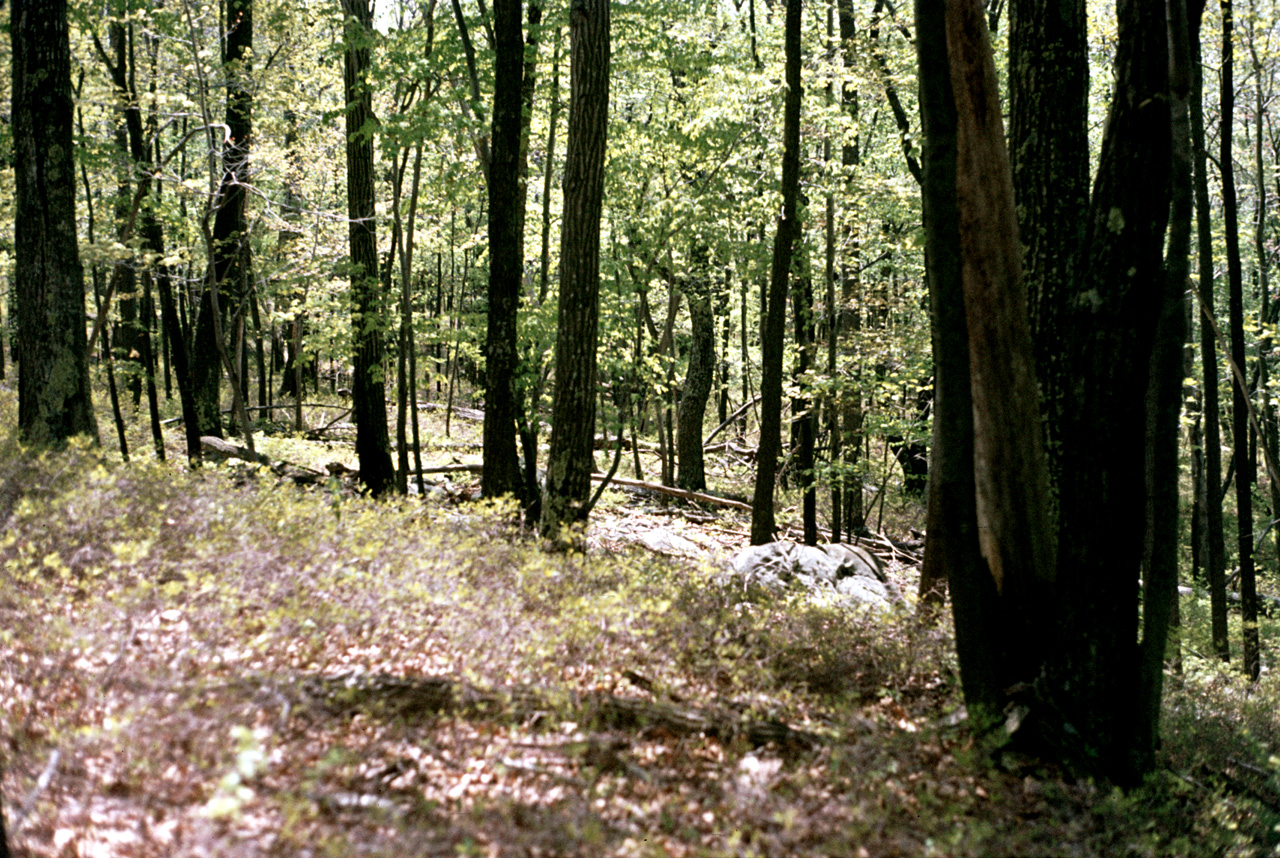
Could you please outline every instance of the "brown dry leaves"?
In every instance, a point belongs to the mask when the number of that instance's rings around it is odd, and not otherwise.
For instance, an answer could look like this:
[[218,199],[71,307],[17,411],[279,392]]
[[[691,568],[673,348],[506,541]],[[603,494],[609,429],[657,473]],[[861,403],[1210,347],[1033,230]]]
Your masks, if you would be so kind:
[[[477,856],[988,855],[993,842],[1036,847],[1040,854],[1077,854],[1101,824],[1084,812],[1088,789],[1001,775],[977,764],[964,732],[934,726],[957,702],[944,634],[914,629],[908,617],[858,617],[789,605],[737,606],[702,572],[627,546],[647,534],[663,534],[678,551],[714,555],[732,547],[744,523],[724,514],[712,522],[675,519],[656,507],[617,506],[596,524],[594,557],[547,557],[511,530],[509,513],[418,505],[380,506],[251,481],[237,489],[217,476],[183,479],[145,468],[75,477],[86,462],[40,505],[14,514],[0,548],[0,664],[6,816],[19,854],[38,856],[473,855]],[[656,726],[619,729],[602,725],[580,702],[592,695],[613,694],[774,719],[827,737],[814,751],[672,733]],[[390,704],[435,676],[480,689],[538,688],[507,706],[460,705],[449,711]]]

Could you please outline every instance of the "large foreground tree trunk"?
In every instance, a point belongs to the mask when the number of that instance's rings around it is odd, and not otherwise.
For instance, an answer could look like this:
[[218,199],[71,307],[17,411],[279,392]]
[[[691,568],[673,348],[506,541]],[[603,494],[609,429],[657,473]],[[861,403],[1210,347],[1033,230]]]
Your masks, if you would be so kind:
[[[955,191],[968,338],[979,542],[991,573],[983,581],[969,578],[981,568],[965,551],[965,522],[943,536],[960,542],[940,557],[952,565],[962,677],[980,718],[1012,710],[1017,741],[1088,771],[1132,784],[1150,763],[1158,707],[1148,705],[1160,682],[1148,681],[1138,645],[1138,579],[1143,537],[1146,401],[1154,336],[1164,285],[1161,254],[1169,201],[1170,126],[1166,21],[1163,4],[1152,0],[1124,0],[1119,7],[1118,78],[1077,272],[1066,295],[1039,303],[1041,322],[1060,332],[1064,402],[1055,437],[1059,438],[1059,528],[1051,529],[1048,482],[1008,163],[1004,145],[994,66],[982,11],[974,0],[945,2],[948,62],[957,123]],[[1148,589],[1149,640],[1164,641],[1162,596]],[[937,92],[937,81],[926,82],[925,44],[921,45],[922,92]],[[939,437],[964,439],[963,415],[955,432],[942,429]],[[937,16],[935,0],[922,0],[917,9]],[[922,17],[921,38],[933,32]],[[1052,169],[1035,180],[1052,183]]]
[[1067,376],[1075,380],[1061,422],[1059,562],[1060,596],[1057,607],[1059,647],[1047,671],[1066,724],[1074,725],[1102,771],[1118,780],[1133,782],[1151,751],[1138,741],[1138,718],[1148,710],[1138,695],[1143,686],[1138,658],[1138,580],[1144,528],[1145,403],[1153,341],[1164,290],[1162,248],[1168,214],[1171,147],[1166,16],[1163,1],[1126,0],[1120,4],[1117,80],[1093,192],[1079,290],[1064,306]]
[[1054,545],[1050,522],[1048,483],[1029,323],[1027,314],[1011,176],[1005,145],[995,70],[984,16],[976,3],[954,0],[947,7],[947,42],[957,119],[956,184],[961,271],[969,345],[970,383],[973,404],[975,489],[980,546],[994,582],[1002,597],[1007,636],[1022,643],[1007,648],[1005,668],[1013,678],[1034,679],[1045,644],[1044,627],[1035,609],[1048,602],[1054,583]]
[[382,363],[385,318],[379,290],[376,227],[372,100],[366,78],[370,62],[370,44],[372,37],[372,8],[369,0],[342,0],[346,17],[344,71],[346,110],[349,239],[350,243],[354,366],[351,403],[357,428],[356,450],[359,461],[361,481],[375,497],[394,487],[394,470],[391,459]]
[[1075,289],[1089,203],[1089,150],[1087,136],[1089,82],[1085,4],[1068,0],[1011,0],[1009,26],[1010,154],[1023,254],[1023,266],[1038,380],[1046,423],[1051,482],[1056,483],[1057,431],[1066,387],[1071,383],[1059,358],[1064,334],[1059,328],[1061,317],[1055,310]]
[[55,445],[74,435],[87,435],[97,441],[98,429],[91,401],[85,322],[84,278],[77,245],[74,165],[72,155],[72,99],[66,0],[14,0],[11,13],[12,79],[15,183],[15,279],[19,382],[19,431],[25,440],[36,445]]
[[762,331],[761,420],[753,503],[751,544],[763,544],[774,540],[775,522],[773,499],[780,447],[783,362],[788,286],[795,243],[801,233],[798,207],[800,160],[800,120],[802,95],[801,72],[801,0],[787,0],[785,34],[787,92],[784,107],[784,147],[782,163],[782,208],[775,235],[769,288]]
[[981,634],[997,606],[997,592],[979,548],[973,461],[973,420],[968,341],[960,263],[959,217],[956,195],[956,112],[947,57],[945,0],[917,0],[915,14],[923,134],[923,203],[934,366],[934,413],[928,497],[927,533],[920,588],[924,604],[939,602],[943,586],[950,589],[966,703],[976,721],[996,716],[981,710],[994,708],[1002,690],[997,637]]
[[573,0],[570,11],[571,97],[565,170],[559,308],[555,357],[555,388],[546,481],[542,501],[540,529],[544,537],[560,541],[566,528],[586,517],[594,440],[597,365],[596,360],[599,306],[599,255],[610,72],[610,0]]

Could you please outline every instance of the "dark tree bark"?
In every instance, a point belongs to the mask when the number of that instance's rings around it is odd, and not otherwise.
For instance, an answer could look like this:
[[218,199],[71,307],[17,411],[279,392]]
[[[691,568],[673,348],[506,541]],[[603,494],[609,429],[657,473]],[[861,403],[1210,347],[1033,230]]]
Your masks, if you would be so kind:
[[1141,693],[1147,690],[1135,645],[1138,634],[1137,579],[1142,558],[1144,482],[1145,410],[1152,347],[1165,284],[1161,255],[1168,214],[1171,155],[1167,31],[1164,4],[1153,0],[1127,0],[1118,7],[1117,78],[1090,208],[1078,293],[1063,305],[1067,375],[1075,380],[1060,424],[1058,642],[1046,672],[1064,723],[1073,725],[1091,752],[1088,762],[1118,781],[1134,782],[1152,750],[1142,745],[1142,734],[1154,735],[1154,726],[1138,723],[1148,711]]
[[488,184],[489,213],[488,234],[490,254],[486,348],[486,381],[484,402],[482,495],[490,498],[509,494],[523,500],[524,488],[516,444],[517,422],[514,387],[519,360],[517,326],[523,271],[523,234],[525,194],[520,172],[524,59],[520,0],[493,0],[495,49],[494,92]]
[[1167,5],[1170,54],[1171,134],[1170,221],[1162,295],[1158,295],[1159,313],[1151,358],[1147,402],[1146,457],[1146,535],[1143,550],[1143,631],[1140,655],[1138,700],[1143,709],[1136,718],[1135,771],[1147,771],[1154,767],[1166,652],[1177,605],[1179,504],[1179,424],[1183,400],[1184,348],[1187,335],[1186,291],[1188,286],[1192,211],[1192,165],[1188,102],[1191,75],[1186,0],[1170,0]]
[[[1020,711],[1015,739],[1038,751],[1123,783],[1134,783],[1150,763],[1157,709],[1147,705],[1160,688],[1139,657],[1137,580],[1142,556],[1144,498],[1145,402],[1152,364],[1152,347],[1165,284],[1161,255],[1168,212],[1171,150],[1166,19],[1162,2],[1127,0],[1120,3],[1117,80],[1073,292],[1057,304],[1040,304],[1041,317],[1061,332],[1064,377],[1072,379],[1059,427],[1059,527],[1050,526],[1048,481],[1012,193],[993,64],[983,15],[976,1],[945,3],[947,48],[957,125],[955,190],[968,339],[978,540],[991,575],[971,577],[978,568],[964,520],[954,532],[956,558],[948,571],[955,593],[958,646],[966,694],[987,719],[1014,702]],[[1147,641],[1162,643],[1167,633],[1167,610],[1148,601]],[[931,53],[921,44],[922,81]],[[931,32],[922,19],[921,38]],[[1052,183],[1052,172],[1036,180]]]
[[97,442],[98,429],[91,401],[85,322],[84,278],[77,245],[74,165],[72,155],[72,99],[66,0],[14,0],[11,11],[12,79],[15,185],[15,279],[19,382],[19,432],[27,442],[38,445],[57,445],[74,435],[87,435]]
[[[841,480],[841,501],[839,505],[845,533],[854,536],[865,529],[865,515],[862,479],[859,471],[863,442],[863,418],[862,391],[858,385],[860,373],[855,352],[849,387],[844,392],[844,404],[840,413],[841,431],[840,449],[844,475]],[[846,341],[855,337],[861,328],[861,310],[858,304],[860,249],[860,240],[856,223],[850,223],[847,241],[850,249],[841,278],[839,321],[840,334]],[[837,0],[842,61],[847,72],[852,72],[857,62],[855,39],[857,34],[852,0]],[[845,171],[845,181],[851,186],[855,180],[855,172],[861,162],[860,140],[856,136],[841,147],[841,164]],[[857,123],[859,112],[859,93],[852,74],[847,74],[841,91],[841,107]]]
[[[1226,249],[1229,299],[1229,328],[1231,359],[1242,374],[1246,370],[1243,319],[1243,278],[1239,244],[1238,209],[1234,172],[1233,125],[1235,120],[1234,49],[1233,42],[1234,14],[1231,0],[1221,0],[1222,28],[1222,65],[1220,75],[1220,99],[1219,159]],[[1260,674],[1260,647],[1257,619],[1256,578],[1253,551],[1253,508],[1252,491],[1256,476],[1255,458],[1249,449],[1250,430],[1248,394],[1237,377],[1232,385],[1232,433],[1236,469],[1237,541],[1241,602],[1244,669],[1250,679],[1256,681]]]
[[[98,46],[112,79],[116,103],[114,107],[123,122],[117,122],[114,131],[115,144],[121,155],[116,164],[118,182],[115,203],[115,216],[117,235],[122,244],[127,244],[132,228],[132,171],[128,165],[137,156],[132,150],[134,135],[141,139],[141,116],[128,82],[134,71],[131,61],[131,33],[127,34],[125,24],[118,18],[108,24],[109,55]],[[124,370],[124,381],[135,412],[140,404],[143,379],[141,331],[139,311],[137,266],[130,260],[120,260],[113,276],[116,280],[116,302],[119,318],[112,337],[114,362]]]
[[960,238],[956,191],[957,119],[949,68],[945,13],[946,0],[915,0],[916,36],[924,146],[922,186],[935,379],[932,456],[921,592],[937,602],[943,583],[950,589],[955,620],[957,654],[963,680],[964,696],[972,719],[979,724],[993,720],[1000,712],[1003,684],[1002,637],[983,632],[995,624],[999,595],[979,548],[973,456],[973,416],[968,337],[960,263]]
[[540,529],[544,537],[560,542],[566,527],[583,520],[587,513],[595,424],[596,353],[598,332],[600,227],[607,132],[610,62],[610,0],[572,0],[570,11],[570,103],[561,244],[561,276],[555,360],[555,388],[546,481],[542,499]]
[[692,491],[700,491],[706,488],[705,468],[703,452],[703,425],[707,403],[713,385],[715,369],[715,321],[712,310],[710,289],[706,271],[707,255],[704,248],[693,253],[694,273],[684,278],[684,291],[689,309],[692,331],[688,365],[678,407],[676,444],[678,457],[677,487]]
[[1199,280],[1200,340],[1202,364],[1205,486],[1204,490],[1206,555],[1204,561],[1210,596],[1211,634],[1215,655],[1224,660],[1230,659],[1225,578],[1225,544],[1222,507],[1223,503],[1217,342],[1214,330],[1214,260],[1211,215],[1207,173],[1208,154],[1205,147],[1200,25],[1205,4],[1203,0],[1190,0],[1189,7],[1192,80],[1192,92],[1189,100],[1192,141],[1194,152],[1194,189]]
[[[216,210],[212,231],[213,281],[201,294],[192,346],[191,376],[201,435],[223,436],[220,408],[220,388],[223,369],[217,331],[226,330],[229,308],[244,295],[245,280],[248,276],[248,241],[245,211],[247,196],[250,139],[252,132],[252,47],[253,33],[252,0],[226,0],[227,33],[225,37],[223,62],[227,70],[226,116],[228,131],[222,155],[222,175],[215,201]],[[216,321],[212,317],[216,305],[221,308],[222,318]],[[209,290],[219,289],[215,297]]]
[[[129,169],[128,177],[121,182],[121,196],[117,203],[116,215],[119,237],[127,244],[134,222],[131,181],[137,183],[139,233],[144,249],[158,258],[163,256],[163,229],[155,211],[152,190],[151,152],[144,137],[143,119],[136,88],[136,62],[133,27],[114,20],[110,27],[110,56],[96,40],[95,45],[108,70],[123,119],[123,125],[118,130],[118,143]],[[168,271],[163,265],[136,271],[139,262],[131,259],[121,263],[118,290],[121,321],[113,345],[124,360],[139,364],[129,381],[130,390],[137,408],[145,377],[150,422],[157,459],[164,460],[165,455],[160,426],[155,379],[155,358],[152,340],[152,324],[155,316],[152,289],[153,283],[162,278],[166,281],[160,288],[167,288]],[[141,301],[136,293],[140,273],[143,286]]]
[[1051,483],[1056,484],[1057,430],[1065,389],[1071,383],[1060,360],[1063,333],[1058,326],[1062,320],[1055,310],[1075,289],[1089,202],[1088,92],[1089,86],[1085,4],[1071,0],[1011,0],[1009,7],[1010,152],[1032,336],[1046,428]]
[[787,295],[795,244],[800,234],[798,202],[800,163],[800,123],[802,94],[801,71],[801,0],[787,0],[785,24],[786,80],[787,90],[784,107],[782,175],[782,209],[775,234],[770,279],[761,336],[761,405],[760,436],[752,507],[751,544],[763,544],[774,540],[775,520],[773,497],[780,449],[782,384]]
[[[802,492],[802,521],[804,545],[816,545],[818,540],[816,505],[816,482],[814,474],[815,459],[816,419],[811,400],[805,396],[793,397],[791,405],[794,431],[797,480]],[[793,377],[803,391],[807,383],[805,377],[812,365],[815,337],[813,322],[813,291],[811,277],[807,267],[802,277],[797,277],[792,290],[793,318],[797,351],[797,358]]]
[[394,487],[394,470],[390,456],[385,387],[382,370],[384,319],[382,298],[379,294],[376,226],[372,98],[367,82],[372,34],[372,9],[370,0],[342,0],[346,17],[344,63],[347,147],[346,145],[353,337],[352,409],[357,428],[356,450],[360,467],[360,480],[375,497]]
[[946,12],[948,52],[957,120],[956,185],[961,271],[969,345],[970,383],[973,404],[975,492],[980,545],[996,587],[1001,594],[1007,634],[1022,645],[1008,648],[1004,663],[1011,676],[1026,680],[1035,678],[1044,644],[1044,625],[1032,611],[1045,600],[1052,585],[1054,548],[1049,516],[1048,485],[1030,332],[1022,282],[1021,257],[1008,156],[1005,146],[998,90],[985,19],[976,2],[950,2]]

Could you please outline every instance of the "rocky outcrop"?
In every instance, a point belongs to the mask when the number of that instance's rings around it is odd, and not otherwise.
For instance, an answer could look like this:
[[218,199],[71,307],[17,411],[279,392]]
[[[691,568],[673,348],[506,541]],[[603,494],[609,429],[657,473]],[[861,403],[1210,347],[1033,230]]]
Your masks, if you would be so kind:
[[897,587],[887,576],[879,559],[869,551],[859,546],[846,544],[830,544],[807,546],[789,542],[774,542],[750,547],[738,553],[731,562],[732,573],[746,587],[756,586],[778,591],[797,589],[852,605],[868,605],[880,608],[889,608],[903,603],[903,598]]

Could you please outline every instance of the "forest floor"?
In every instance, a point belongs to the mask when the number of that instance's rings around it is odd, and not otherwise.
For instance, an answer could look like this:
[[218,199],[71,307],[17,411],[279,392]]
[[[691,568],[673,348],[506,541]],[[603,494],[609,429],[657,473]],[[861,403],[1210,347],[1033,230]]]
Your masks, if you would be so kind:
[[[516,525],[512,508],[466,501],[468,475],[439,478],[429,497],[376,502],[353,495],[336,480],[303,489],[264,470],[230,462],[190,474],[180,465],[118,461],[106,447],[32,457],[0,438],[0,793],[15,852],[33,856],[395,855],[506,856],[1185,856],[1275,854],[1280,838],[1280,735],[1273,675],[1255,689],[1196,654],[1196,602],[1183,603],[1190,630],[1181,675],[1169,677],[1160,770],[1128,795],[1027,759],[994,758],[965,724],[949,625],[917,623],[912,611],[877,613],[743,591],[721,575],[724,559],[744,544],[748,523],[740,511],[610,491],[595,515],[585,553],[550,554]],[[260,450],[314,468],[347,455],[343,446],[264,437]],[[432,464],[477,457],[454,439],[431,446]],[[919,509],[889,504],[887,528],[914,524]],[[889,571],[909,593],[915,570],[896,561]],[[12,425],[12,397],[0,394],[3,425]],[[171,460],[181,460],[177,434],[169,438]]]

